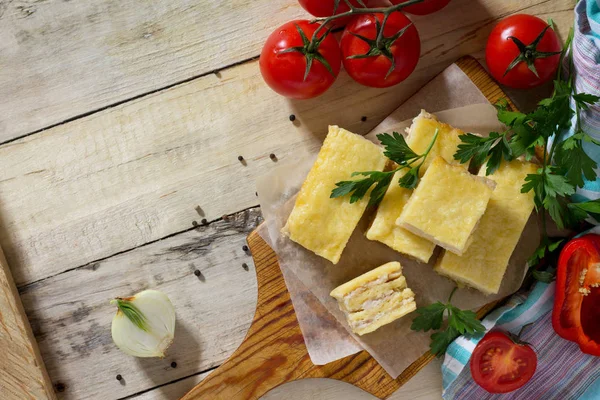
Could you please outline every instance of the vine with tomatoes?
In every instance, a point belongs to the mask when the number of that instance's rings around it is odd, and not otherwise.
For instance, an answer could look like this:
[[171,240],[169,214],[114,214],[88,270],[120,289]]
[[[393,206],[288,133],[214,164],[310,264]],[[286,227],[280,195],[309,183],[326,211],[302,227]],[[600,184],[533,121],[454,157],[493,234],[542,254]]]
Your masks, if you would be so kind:
[[[403,11],[417,15],[429,14],[439,10],[448,4],[450,0],[299,0],[299,4],[316,18],[309,20],[293,20],[279,27],[269,36],[261,52],[259,65],[265,82],[276,92],[289,98],[306,99],[318,96],[330,88],[338,76],[342,65],[349,75],[357,82],[366,86],[381,88],[393,86],[403,81],[414,71],[420,56],[420,39],[417,29]],[[344,26],[340,41],[331,32]]]

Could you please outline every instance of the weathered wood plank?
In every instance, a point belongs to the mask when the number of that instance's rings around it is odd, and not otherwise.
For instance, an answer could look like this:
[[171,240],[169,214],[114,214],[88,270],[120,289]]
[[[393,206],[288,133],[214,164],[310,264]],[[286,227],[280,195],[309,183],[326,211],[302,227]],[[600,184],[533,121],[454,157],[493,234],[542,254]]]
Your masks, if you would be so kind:
[[[292,102],[273,94],[262,82],[256,62],[246,63],[187,83],[40,133],[0,147],[0,242],[12,266],[15,282],[22,285],[140,245],[188,228],[193,220],[203,218],[194,210],[199,204],[206,219],[213,220],[221,215],[256,205],[254,179],[273,166],[268,154],[274,152],[282,162],[304,150],[317,148],[330,122],[360,133],[367,132],[424,83],[461,55],[481,50],[494,19],[516,10],[552,16],[562,31],[570,24],[572,0],[510,2],[454,0],[446,12],[416,20],[423,39],[423,53],[417,71],[403,85],[385,90],[362,88],[343,75],[331,91],[317,100]],[[293,126],[287,118],[290,113],[297,114],[297,123]],[[236,160],[239,154],[246,158],[246,166]],[[366,123],[359,122],[362,115],[370,117]]]
[[26,316],[9,268],[1,248],[0,249],[0,348],[2,352],[0,359],[0,397],[5,400],[19,400],[27,398],[43,400],[55,398],[51,384],[30,326]]
[[246,0],[210,1],[178,0],[174,1],[94,0],[65,1],[61,0],[0,0],[0,116],[0,143],[65,120],[229,65],[256,56],[262,45],[262,39],[283,22],[306,15],[296,1]]
[[[256,307],[256,280],[251,256],[242,250],[246,236],[260,221],[259,209],[253,209],[236,214],[225,221],[219,221],[136,249],[84,267],[78,268],[21,288],[21,296],[51,378],[62,399],[101,399],[125,397],[218,366],[235,350],[245,336]],[[155,288],[167,293],[176,308],[177,320],[175,340],[165,359],[137,359],[120,352],[111,340],[111,321],[115,311],[109,300],[117,296],[130,295],[147,288]],[[196,268],[203,272],[200,278],[193,275]],[[118,373],[123,376],[122,384],[114,378]],[[242,263],[248,263],[248,271],[242,267]],[[174,360],[177,364],[176,369],[170,366]]]

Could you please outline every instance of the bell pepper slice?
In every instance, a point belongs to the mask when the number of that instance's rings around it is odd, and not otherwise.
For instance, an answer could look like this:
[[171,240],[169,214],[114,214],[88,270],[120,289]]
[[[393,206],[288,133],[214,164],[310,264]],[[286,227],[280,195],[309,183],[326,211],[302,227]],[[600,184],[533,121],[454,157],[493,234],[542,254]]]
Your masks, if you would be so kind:
[[600,356],[600,235],[590,234],[570,241],[563,249],[559,257],[556,281],[556,291],[552,322],[554,330],[563,338],[578,343],[584,353]]

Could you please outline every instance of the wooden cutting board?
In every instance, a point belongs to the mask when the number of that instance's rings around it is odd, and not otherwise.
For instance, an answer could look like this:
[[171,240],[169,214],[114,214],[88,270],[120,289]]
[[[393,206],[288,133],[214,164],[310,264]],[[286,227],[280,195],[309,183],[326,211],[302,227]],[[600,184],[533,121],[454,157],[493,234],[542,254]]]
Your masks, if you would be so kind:
[[[248,237],[248,244],[255,262],[258,285],[258,295],[257,308],[253,322],[244,341],[229,359],[183,397],[184,400],[201,399],[256,399],[275,387],[287,382],[307,378],[330,378],[350,383],[384,400],[410,379],[435,357],[429,352],[424,354],[416,360],[396,379],[392,379],[378,363],[365,351],[360,352],[323,366],[312,365],[275,253],[254,230]],[[503,98],[509,99],[478,62],[471,57],[464,57],[455,63],[476,85],[492,104]],[[477,316],[482,317],[497,304],[493,303],[480,309]],[[509,105],[514,109],[514,105],[509,101]]]
[[28,320],[22,306],[20,298],[5,257],[0,247],[0,350],[2,354],[0,358],[0,399],[5,400],[42,399],[55,399],[53,387],[46,371]]

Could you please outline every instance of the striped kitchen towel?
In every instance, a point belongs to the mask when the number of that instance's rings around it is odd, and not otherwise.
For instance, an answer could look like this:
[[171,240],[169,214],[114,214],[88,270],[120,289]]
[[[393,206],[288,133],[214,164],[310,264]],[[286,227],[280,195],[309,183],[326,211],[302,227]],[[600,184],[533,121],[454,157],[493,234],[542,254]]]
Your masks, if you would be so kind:
[[473,381],[468,363],[471,353],[483,335],[471,338],[459,337],[448,347],[442,367],[444,399],[469,399],[486,400],[490,399],[515,400],[600,400],[600,358],[582,353],[576,343],[567,341],[555,334],[551,322],[555,285],[538,282],[529,294],[520,293],[512,296],[506,305],[494,311],[482,321],[487,330],[494,328],[518,334],[522,326],[529,323],[536,322],[524,331],[521,338],[534,347],[538,357],[538,366],[533,378],[523,387],[508,394],[501,395],[488,393]]
[[[573,75],[575,79],[575,88],[578,93],[587,93],[600,96],[600,0],[580,0],[575,9],[574,39],[572,48],[574,67]],[[596,140],[600,140],[600,104],[596,104],[588,109],[581,111],[581,128]],[[576,201],[583,201],[600,198],[600,177],[593,181],[586,181],[583,188],[578,188],[577,193],[572,198]],[[583,148],[590,157],[600,164],[600,147],[593,143],[583,142]],[[563,136],[567,137],[574,133],[576,120],[574,116],[571,130]],[[568,71],[569,66],[566,62],[564,71]],[[575,103],[571,105],[575,110]],[[599,169],[595,172],[598,176]]]

